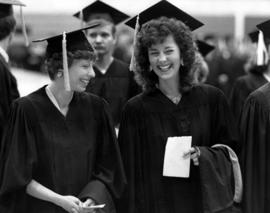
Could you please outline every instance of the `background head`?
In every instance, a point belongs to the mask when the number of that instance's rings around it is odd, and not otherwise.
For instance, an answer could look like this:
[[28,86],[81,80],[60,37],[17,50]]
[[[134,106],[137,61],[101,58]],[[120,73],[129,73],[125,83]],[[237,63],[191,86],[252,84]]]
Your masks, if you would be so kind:
[[116,43],[116,25],[127,19],[129,16],[115,8],[99,0],[98,0],[85,7],[80,11],[74,14],[74,16],[81,19],[84,23],[90,24],[97,21],[101,24],[98,28],[87,30],[87,36],[89,40],[94,46],[98,55],[100,56],[109,54],[109,55],[113,54],[114,47]]
[[88,40],[94,47],[98,56],[111,55],[113,54],[114,48],[117,40],[116,37],[116,30],[115,25],[108,21],[103,19],[97,20],[94,19],[89,22],[90,24],[93,23],[97,23],[101,24],[97,27],[86,30],[86,35]]
[[16,25],[16,21],[13,12],[13,5],[22,6],[20,7],[25,6],[21,1],[17,0],[0,0],[0,41],[6,38],[11,35],[15,30]]

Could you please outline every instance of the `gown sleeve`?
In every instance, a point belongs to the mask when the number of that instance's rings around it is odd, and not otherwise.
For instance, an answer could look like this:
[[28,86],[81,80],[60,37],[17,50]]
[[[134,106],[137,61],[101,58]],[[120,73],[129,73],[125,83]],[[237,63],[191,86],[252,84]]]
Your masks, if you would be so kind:
[[218,147],[214,148],[210,147],[216,144],[223,144],[228,146],[237,151],[239,148],[237,144],[238,140],[236,130],[227,101],[224,95],[219,91],[212,98],[215,102],[215,108],[212,112],[212,129],[210,130],[211,138],[211,143],[207,146],[200,146],[201,155],[199,159],[199,166],[204,212],[212,212],[223,211],[229,208],[232,208],[233,202],[233,175],[231,161],[227,149],[223,147]]
[[0,156],[0,212],[4,212],[6,213],[11,212],[15,205],[18,206],[23,205],[26,194],[25,190],[28,183],[31,181],[37,159],[36,149],[35,142],[35,138],[33,132],[33,127],[34,123],[32,119],[31,121],[29,102],[24,99],[14,102],[9,120],[7,127],[7,130],[2,142]]
[[122,162],[114,128],[107,104],[106,104],[104,100],[101,107],[102,111],[100,120],[101,124],[99,128],[99,136],[97,148],[95,167],[92,181],[90,181],[82,191],[79,196],[82,199],[89,197],[95,200],[96,202],[101,204],[104,203],[106,204],[105,208],[105,212],[114,212],[114,207],[113,198],[118,198],[121,194],[123,190],[126,183],[126,180]]

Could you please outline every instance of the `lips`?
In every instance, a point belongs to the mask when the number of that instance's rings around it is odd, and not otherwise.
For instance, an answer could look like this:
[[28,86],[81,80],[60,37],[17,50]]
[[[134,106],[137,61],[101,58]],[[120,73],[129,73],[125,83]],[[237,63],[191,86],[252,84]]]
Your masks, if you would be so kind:
[[156,66],[159,67],[157,68],[164,72],[168,71],[171,67],[171,65],[167,64],[169,65],[160,65]]
[[103,50],[105,48],[102,46],[95,46],[94,48],[97,50]]
[[87,86],[90,80],[91,79],[81,79],[80,81],[85,85]]

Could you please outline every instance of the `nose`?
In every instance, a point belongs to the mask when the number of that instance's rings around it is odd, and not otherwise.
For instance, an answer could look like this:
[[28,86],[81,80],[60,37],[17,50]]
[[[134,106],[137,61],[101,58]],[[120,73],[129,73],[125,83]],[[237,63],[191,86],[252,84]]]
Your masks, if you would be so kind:
[[167,61],[165,60],[167,59],[165,54],[164,53],[160,53],[158,59],[159,62]]
[[101,35],[97,35],[95,41],[96,42],[101,42],[102,40],[102,36]]
[[88,74],[90,77],[90,78],[94,78],[95,76],[95,74],[92,64],[89,69]]

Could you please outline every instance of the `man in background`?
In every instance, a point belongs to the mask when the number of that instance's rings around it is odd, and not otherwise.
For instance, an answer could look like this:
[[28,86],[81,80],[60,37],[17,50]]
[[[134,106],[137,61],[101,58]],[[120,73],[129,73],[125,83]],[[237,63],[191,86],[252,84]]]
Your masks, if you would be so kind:
[[128,16],[120,11],[98,0],[82,9],[82,11],[75,14],[76,17],[80,17],[88,24],[95,22],[101,23],[101,26],[94,29],[89,29],[86,34],[90,43],[94,46],[98,57],[94,65],[95,76],[89,84],[86,91],[93,93],[104,98],[109,104],[112,113],[114,125],[117,129],[119,125],[121,112],[126,101],[138,93],[138,87],[133,78],[133,72],[130,72],[127,64],[113,57],[114,50],[117,40],[116,29],[116,25],[128,18]]

